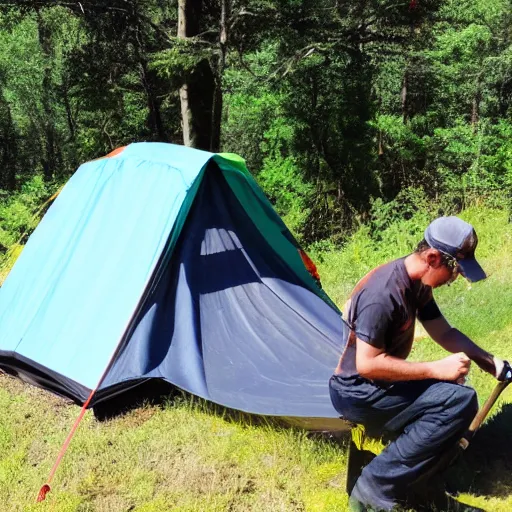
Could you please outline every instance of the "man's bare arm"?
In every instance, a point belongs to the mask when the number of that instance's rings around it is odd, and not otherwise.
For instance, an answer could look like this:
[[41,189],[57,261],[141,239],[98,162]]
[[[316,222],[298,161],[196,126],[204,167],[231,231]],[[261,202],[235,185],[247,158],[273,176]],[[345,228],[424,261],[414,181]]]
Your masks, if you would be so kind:
[[493,355],[482,349],[469,338],[457,329],[452,327],[442,315],[436,319],[422,322],[423,325],[430,337],[446,350],[453,353],[463,352],[481,368],[494,376],[496,373],[496,369]]
[[422,380],[431,378],[440,380],[455,381],[468,374],[470,361],[464,353],[455,354],[441,360],[430,362],[411,362],[386,354],[382,349],[378,349],[357,338],[356,343],[356,369],[361,376],[371,380],[392,381]]

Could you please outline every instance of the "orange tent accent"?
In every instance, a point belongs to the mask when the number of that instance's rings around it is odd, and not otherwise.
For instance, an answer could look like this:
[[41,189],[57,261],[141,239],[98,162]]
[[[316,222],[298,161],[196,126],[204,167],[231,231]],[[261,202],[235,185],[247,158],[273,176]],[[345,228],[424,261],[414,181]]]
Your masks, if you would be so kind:
[[104,158],[110,158],[118,155],[124,151],[124,149],[128,146],[123,146],[116,149],[110,153],[105,156]]
[[299,248],[299,253],[306,268],[313,278],[318,281],[319,284],[320,282],[320,276],[317,269],[316,265],[314,263],[304,250],[300,249]]

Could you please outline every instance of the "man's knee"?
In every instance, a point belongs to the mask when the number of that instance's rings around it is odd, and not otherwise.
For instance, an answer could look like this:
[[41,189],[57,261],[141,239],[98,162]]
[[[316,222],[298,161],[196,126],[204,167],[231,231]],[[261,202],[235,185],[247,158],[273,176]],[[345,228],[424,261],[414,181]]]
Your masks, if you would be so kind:
[[456,406],[458,413],[466,419],[471,420],[476,414],[478,410],[478,403],[476,391],[472,388],[464,386],[457,386],[455,395],[454,397],[456,401]]

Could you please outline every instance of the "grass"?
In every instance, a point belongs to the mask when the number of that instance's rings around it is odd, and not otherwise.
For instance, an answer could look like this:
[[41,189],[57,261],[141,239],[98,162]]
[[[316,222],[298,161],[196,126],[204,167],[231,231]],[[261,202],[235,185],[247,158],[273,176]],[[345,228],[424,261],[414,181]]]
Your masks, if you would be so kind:
[[[344,492],[345,446],[325,439],[314,438],[299,430],[285,429],[268,422],[235,421],[197,400],[179,399],[162,407],[146,406],[106,422],[99,422],[88,412],[57,473],[46,502],[35,505],[35,499],[78,412],[78,408],[58,398],[6,376],[0,376],[0,504],[0,511],[119,512],[212,511],[280,511],[323,512],[347,510],[347,497]],[[490,275],[489,279],[470,288],[461,280],[450,287],[436,291],[438,303],[449,320],[485,348],[502,357],[512,355],[512,323],[509,318],[512,307],[512,280],[507,274],[512,262],[512,228],[503,212],[488,210],[469,210],[463,215],[476,226],[481,240],[478,253]],[[461,492],[461,500],[495,512],[512,511],[512,449],[508,448],[512,426],[512,390],[507,390],[491,418],[475,439],[464,458],[447,477],[451,486]],[[405,254],[418,239],[418,228],[413,219],[382,235],[382,243],[374,243],[364,228],[343,251],[326,251],[315,255],[327,291],[341,306],[355,282],[371,267],[392,257]],[[412,356],[417,359],[441,358],[444,352],[420,332]],[[469,378],[483,400],[494,386],[493,379],[474,367]]]
[[57,474],[54,490],[43,504],[34,504],[36,493],[48,473],[66,433],[78,411],[76,407],[63,405],[60,400],[4,375],[0,392],[0,447],[2,454],[0,465],[0,502],[11,504],[8,510],[19,511],[39,510],[78,511],[184,511],[337,510],[347,501],[341,490],[344,468],[343,457],[334,443],[310,438],[302,431],[236,421],[214,414],[200,401],[180,400],[164,407],[144,407],[107,422],[97,422],[91,414],[86,416]]

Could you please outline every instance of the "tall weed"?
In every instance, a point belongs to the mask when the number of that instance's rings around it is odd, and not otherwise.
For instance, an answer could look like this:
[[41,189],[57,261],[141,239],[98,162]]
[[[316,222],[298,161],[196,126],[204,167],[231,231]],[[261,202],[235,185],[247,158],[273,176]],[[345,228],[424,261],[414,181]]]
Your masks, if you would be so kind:
[[[429,222],[439,216],[439,209],[420,196],[416,202],[409,201],[416,192],[411,192],[409,199],[401,204],[398,200],[385,204],[378,200],[373,202],[371,219],[368,223],[361,225],[345,245],[341,247],[327,241],[314,244],[309,249],[310,255],[317,264],[323,285],[329,295],[341,307],[357,281],[373,268],[383,263],[408,254],[413,251],[423,237],[423,233]],[[501,248],[507,247],[512,236],[512,226],[508,221],[508,212],[502,209],[474,206],[463,211],[459,216],[474,225],[479,237],[478,255],[481,260],[489,260],[490,267],[500,266],[500,260],[497,256]],[[415,210],[414,204],[419,205]]]

